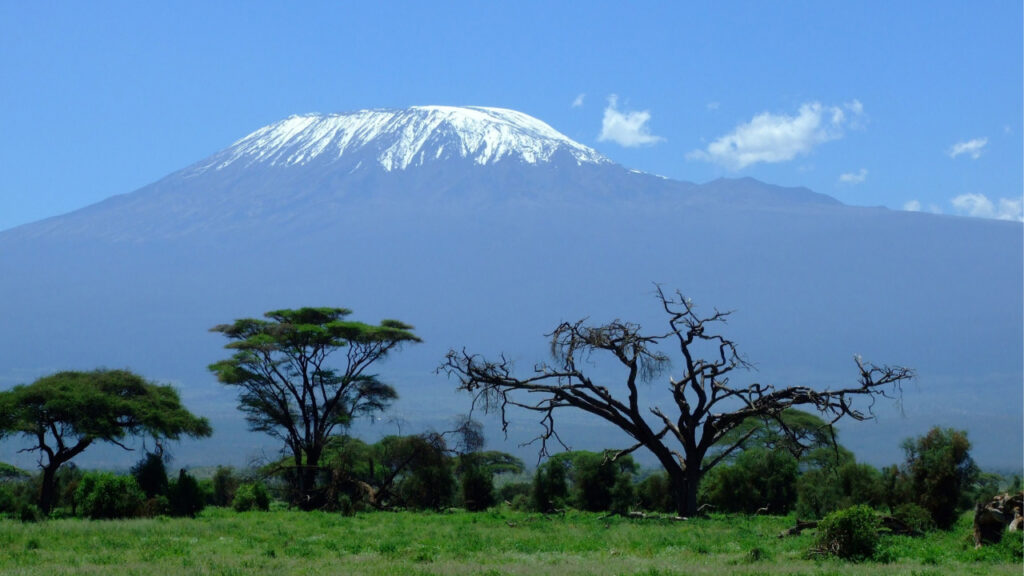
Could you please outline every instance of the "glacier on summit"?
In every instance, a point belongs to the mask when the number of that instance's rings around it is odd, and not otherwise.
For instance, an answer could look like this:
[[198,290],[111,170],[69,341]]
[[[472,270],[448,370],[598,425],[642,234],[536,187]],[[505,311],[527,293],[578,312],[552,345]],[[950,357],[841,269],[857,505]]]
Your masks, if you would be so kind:
[[255,131],[195,168],[196,172],[222,169],[237,163],[247,166],[260,163],[276,166],[302,165],[318,160],[335,161],[347,155],[370,152],[377,164],[386,171],[403,170],[429,161],[462,158],[486,166],[509,158],[530,164],[549,162],[557,152],[565,151],[579,164],[613,164],[610,160],[596,151],[570,139],[540,120],[514,110],[486,107],[416,106],[405,109],[372,109],[343,114],[319,114],[295,115]]

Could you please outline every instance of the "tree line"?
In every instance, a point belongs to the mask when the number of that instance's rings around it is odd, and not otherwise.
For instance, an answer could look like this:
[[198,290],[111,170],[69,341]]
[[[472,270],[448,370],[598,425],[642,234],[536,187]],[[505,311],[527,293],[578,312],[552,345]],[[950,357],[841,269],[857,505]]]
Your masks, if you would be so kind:
[[[350,320],[351,311],[341,307],[270,311],[262,319],[244,318],[211,329],[226,336],[231,356],[209,367],[221,383],[238,389],[239,408],[252,429],[280,440],[285,457],[259,471],[259,480],[237,483],[231,498],[261,505],[273,496],[301,509],[438,508],[455,505],[482,510],[502,500],[546,513],[566,506],[622,512],[639,507],[689,516],[711,507],[723,511],[785,513],[794,508],[816,518],[842,505],[917,506],[906,510],[944,528],[978,478],[964,432],[938,429],[905,445],[907,463],[879,471],[859,463],[835,441],[834,423],[871,418],[870,402],[879,397],[900,398],[900,385],[915,375],[909,368],[870,364],[856,357],[857,377],[851,385],[830,390],[733,382],[748,365],[733,341],[719,333],[730,313],[699,314],[695,305],[681,294],[668,295],[658,287],[657,300],[667,319],[664,329],[652,332],[622,320],[595,326],[584,320],[559,324],[550,334],[552,357],[521,376],[507,358],[487,359],[465,350],[451,350],[438,370],[458,380],[457,388],[472,395],[475,409],[497,412],[506,428],[516,411],[540,413],[539,451],[546,456],[552,443],[566,447],[555,424],[563,410],[583,410],[624,431],[635,444],[599,453],[569,451],[551,455],[537,470],[531,482],[504,482],[495,490],[495,475],[522,472],[522,463],[507,454],[484,451],[479,425],[467,418],[455,431],[387,437],[371,445],[345,434],[355,419],[383,411],[397,398],[397,391],[370,369],[406,344],[420,342],[412,326],[393,319],[374,325]],[[163,461],[162,441],[211,435],[209,423],[185,410],[172,387],[149,382],[128,371],[63,372],[0,393],[0,437],[20,435],[40,457],[39,511],[48,515],[59,500],[58,474],[66,463],[97,441],[120,445],[131,436],[151,439],[156,449],[136,466],[154,468]],[[138,474],[132,475],[145,502],[158,511],[193,513],[200,503],[228,504],[223,493],[215,498],[216,477],[203,496],[183,470],[176,480],[149,490]],[[669,406],[643,406],[639,386],[666,375],[672,400]],[[643,447],[653,453],[662,469],[641,479],[630,454]],[[616,367],[593,375],[595,355],[606,355]],[[113,480],[88,483],[75,505]],[[187,491],[194,505],[173,508]]]

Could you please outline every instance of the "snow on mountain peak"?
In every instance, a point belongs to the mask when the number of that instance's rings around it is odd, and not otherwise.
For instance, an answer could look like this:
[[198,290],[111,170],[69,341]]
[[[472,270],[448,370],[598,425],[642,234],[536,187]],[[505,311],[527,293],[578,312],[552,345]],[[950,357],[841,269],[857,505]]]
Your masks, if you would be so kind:
[[539,120],[523,113],[508,109],[480,107],[418,106],[405,109],[379,109],[327,115],[295,115],[257,130],[197,167],[197,171],[218,170],[239,162],[247,165],[262,163],[279,166],[300,165],[315,161],[336,161],[347,155],[370,153],[384,170],[403,170],[436,159],[464,158],[484,166],[507,158],[533,164],[548,162],[557,151],[567,152],[578,163],[604,164],[612,162],[594,150],[570,139]]

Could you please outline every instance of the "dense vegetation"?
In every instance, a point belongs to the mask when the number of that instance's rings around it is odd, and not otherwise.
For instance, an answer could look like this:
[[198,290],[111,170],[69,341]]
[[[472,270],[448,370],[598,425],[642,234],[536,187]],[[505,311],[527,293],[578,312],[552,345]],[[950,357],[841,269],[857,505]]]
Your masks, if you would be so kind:
[[[886,572],[929,566],[921,573],[991,573],[1021,565],[1021,532],[1010,532],[974,552],[970,510],[1002,490],[1021,490],[1021,479],[981,473],[971,458],[966,432],[939,428],[904,442],[905,462],[880,470],[860,462],[839,444],[832,424],[841,417],[864,418],[849,403],[848,396],[875,395],[880,384],[898,384],[913,373],[859,363],[863,382],[832,396],[797,388],[727,389],[766,404],[711,417],[707,411],[726,382],[712,386],[712,397],[702,396],[704,377],[687,380],[697,400],[711,402],[692,415],[706,426],[725,422],[693,456],[703,467],[682,499],[677,469],[642,470],[632,458],[633,449],[553,453],[531,473],[515,456],[485,449],[481,425],[467,417],[450,431],[388,436],[372,444],[345,433],[353,418],[385,409],[398,392],[365,370],[404,343],[418,341],[410,326],[389,319],[376,326],[348,321],[345,309],[308,308],[267,313],[268,320],[243,319],[214,329],[229,337],[233,356],[210,367],[224,384],[240,388],[239,404],[253,428],[282,440],[282,459],[253,468],[169,472],[163,441],[210,434],[209,424],[183,408],[175,391],[126,371],[64,372],[0,393],[0,434],[27,438],[27,450],[41,453],[39,474],[0,464],[0,572],[23,573],[259,573],[331,571],[376,573],[497,571],[638,573],[717,572],[725,563],[742,573]],[[722,318],[698,319],[687,301],[661,297],[667,311],[682,305],[672,324],[693,370],[708,370],[711,379],[743,365],[728,341],[703,330]],[[636,373],[656,374],[653,340],[630,331],[571,326],[588,347],[614,350],[633,363],[628,389],[634,390]],[[79,470],[71,459],[97,440],[118,445],[131,436],[153,441],[128,474]],[[556,372],[543,391],[552,395],[548,408],[560,407],[561,394],[574,394],[581,375]],[[706,337],[723,348],[722,364],[691,361],[690,342]],[[585,384],[583,389],[622,409],[603,387]],[[792,407],[807,404],[830,416],[830,421]],[[474,372],[479,360],[468,356],[465,364],[449,370]],[[495,387],[480,393],[519,406]],[[329,367],[328,358],[342,348],[343,369]],[[574,366],[575,340],[561,359]],[[856,568],[827,564],[838,559],[862,563]],[[486,376],[508,383],[493,364]],[[681,391],[677,400],[685,414],[689,407]],[[673,424],[652,437],[658,444]]]

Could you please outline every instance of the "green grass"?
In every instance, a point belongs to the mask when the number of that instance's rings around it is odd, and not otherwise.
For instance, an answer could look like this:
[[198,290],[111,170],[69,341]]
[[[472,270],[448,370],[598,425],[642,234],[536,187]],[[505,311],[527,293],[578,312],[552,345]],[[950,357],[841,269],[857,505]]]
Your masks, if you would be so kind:
[[936,533],[924,538],[885,538],[882,544],[881,560],[856,564],[807,558],[814,531],[781,540],[775,536],[793,520],[773,517],[715,517],[682,522],[604,518],[596,514],[570,513],[561,518],[505,511],[482,513],[371,513],[348,517],[333,514],[284,511],[238,513],[212,508],[196,519],[146,519],[118,521],[53,520],[36,524],[0,520],[0,575],[120,574],[261,575],[298,574],[456,574],[479,575],[516,574],[611,574],[655,576],[702,574],[795,575],[898,574],[928,576],[947,574],[1021,574],[1020,540],[975,552],[969,540],[969,519],[949,533]]

